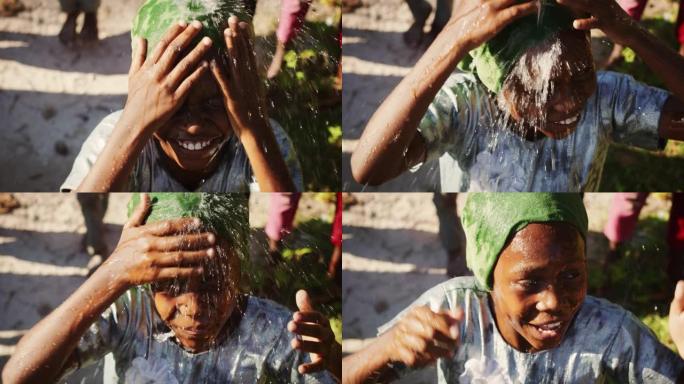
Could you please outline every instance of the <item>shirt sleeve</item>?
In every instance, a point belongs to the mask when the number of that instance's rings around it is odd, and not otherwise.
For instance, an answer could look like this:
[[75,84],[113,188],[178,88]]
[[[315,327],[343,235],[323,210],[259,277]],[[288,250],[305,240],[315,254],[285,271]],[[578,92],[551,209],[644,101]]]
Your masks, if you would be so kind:
[[86,139],[83,144],[80,151],[75,159],[70,172],[66,179],[60,187],[60,192],[70,192],[78,188],[78,187],[90,171],[100,154],[103,150],[121,114],[120,110],[107,116],[100,122]]
[[76,360],[73,365],[66,368],[61,378],[63,378],[71,374],[78,369],[89,366],[103,358],[106,354],[116,350],[125,338],[131,314],[130,307],[131,300],[130,299],[131,291],[129,290],[106,309],[88,329],[79,341],[75,350]]
[[470,133],[473,133],[474,124],[478,121],[477,116],[479,112],[475,106],[481,102],[481,97],[487,97],[475,79],[470,78],[463,74],[453,74],[440,89],[420,122],[418,129],[425,142],[426,150],[426,158],[425,163],[439,158],[448,151],[454,159],[460,159],[465,137]]
[[661,113],[664,104],[670,95],[667,91],[646,85],[637,81],[632,76],[610,72],[600,72],[599,77],[599,94],[601,98],[603,126],[611,129],[610,134],[614,142],[651,150],[663,149],[667,141],[660,138],[658,132]]
[[[290,138],[282,127],[277,121],[270,119],[271,124],[275,138],[284,161],[288,169],[296,190],[296,192],[300,192],[304,189],[303,184],[303,176],[301,166],[292,142]],[[252,175],[250,182],[250,192],[257,192],[260,190],[254,175]]]
[[620,325],[619,329],[606,354],[605,363],[614,374],[617,382],[642,383],[674,383],[684,370],[684,361],[671,350],[659,342],[650,329],[630,313],[626,313]]

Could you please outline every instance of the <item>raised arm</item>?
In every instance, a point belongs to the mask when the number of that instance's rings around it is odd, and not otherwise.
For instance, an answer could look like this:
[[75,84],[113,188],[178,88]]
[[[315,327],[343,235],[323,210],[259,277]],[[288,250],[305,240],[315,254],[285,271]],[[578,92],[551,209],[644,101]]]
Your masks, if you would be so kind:
[[351,162],[353,177],[358,183],[377,185],[396,177],[411,167],[425,160],[426,150],[424,142],[417,132],[417,128],[430,103],[456,66],[470,50],[489,40],[510,23],[518,18],[537,12],[537,1],[525,1],[521,3],[515,0],[468,0],[461,3],[449,22],[409,73],[383,102],[368,122],[357,147],[352,155]]
[[80,339],[101,313],[131,286],[162,280],[190,277],[201,273],[200,261],[215,256],[212,246],[215,242],[215,235],[208,233],[185,235],[177,235],[198,229],[201,223],[196,219],[188,218],[142,225],[149,211],[149,198],[145,198],[124,228],[118,245],[106,262],[56,309],[33,327],[19,342],[14,353],[3,369],[2,383],[41,383],[54,382],[74,360],[74,351]]
[[100,192],[123,191],[131,171],[140,153],[155,131],[161,127],[180,107],[187,97],[192,86],[208,68],[208,64],[201,60],[211,47],[212,41],[207,36],[183,58],[179,57],[182,51],[190,45],[203,26],[198,20],[190,24],[180,23],[172,25],[158,44],[153,53],[147,58],[147,41],[140,38],[133,56],[129,73],[128,96],[124,110],[105,147],[88,174],[78,187],[78,192]]

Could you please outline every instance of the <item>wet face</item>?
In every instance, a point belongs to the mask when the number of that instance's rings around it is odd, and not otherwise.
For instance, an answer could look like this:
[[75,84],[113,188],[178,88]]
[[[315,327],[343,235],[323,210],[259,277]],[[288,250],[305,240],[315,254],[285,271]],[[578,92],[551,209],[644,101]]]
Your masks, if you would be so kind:
[[239,277],[240,273],[239,260],[232,253],[225,240],[219,239],[217,250],[218,257],[216,261],[204,267],[205,272],[203,276],[195,278],[154,284],[152,288],[155,307],[160,317],[174,333],[176,338],[183,348],[193,353],[197,353],[210,349],[212,344],[220,334],[237,305]]
[[587,285],[587,275],[584,242],[581,236],[573,226],[563,223],[529,224],[517,233],[500,255],[494,270],[493,288],[491,296],[497,326],[501,334],[508,344],[521,351],[534,352],[553,348],[559,345],[586,295]]
[[214,164],[221,147],[231,135],[232,131],[220,91],[215,81],[209,72],[205,72],[197,84],[192,88],[186,101],[170,120],[158,131],[154,135],[172,167],[188,172],[198,172],[207,171]]
[[574,132],[579,122],[581,113],[589,97],[595,92],[597,84],[596,75],[592,55],[589,35],[581,31],[567,30],[559,33],[557,37],[527,51],[520,59],[506,80],[498,98],[499,105],[516,124],[517,129],[522,136],[532,140],[544,137],[555,139],[562,139]]

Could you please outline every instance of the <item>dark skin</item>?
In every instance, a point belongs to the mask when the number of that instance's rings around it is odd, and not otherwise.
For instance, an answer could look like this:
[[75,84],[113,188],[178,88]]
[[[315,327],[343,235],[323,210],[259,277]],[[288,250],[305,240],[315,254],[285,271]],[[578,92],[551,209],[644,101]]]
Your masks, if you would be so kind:
[[[468,0],[454,12],[450,21],[410,72],[388,96],[370,119],[351,158],[353,179],[362,184],[379,185],[400,175],[426,159],[425,143],[417,128],[431,101],[466,53],[489,40],[506,26],[518,18],[537,12],[537,2],[518,2],[503,0]],[[560,122],[573,117],[583,108],[596,83],[589,44],[585,34],[577,32],[599,28],[614,41],[623,42],[634,50],[654,72],[660,76],[673,96],[668,99],[663,107],[658,131],[661,138],[684,140],[684,82],[684,59],[631,20],[613,1],[561,0],[560,4],[567,6],[578,16],[573,25],[575,31],[564,31],[560,37],[564,50],[562,58],[568,63],[564,70],[552,74],[551,80],[554,84],[554,91],[543,110],[539,111],[524,102],[525,98],[514,100],[513,95],[521,93],[513,78],[499,96],[501,113],[511,117],[513,131],[530,140],[542,138],[560,139],[572,133],[577,128],[577,121],[565,124]],[[535,125],[536,129],[530,127],[530,122],[540,122],[539,115],[546,116],[544,124]]]
[[249,23],[239,23],[236,17],[230,17],[224,36],[228,48],[225,53],[212,50],[212,41],[206,36],[193,47],[192,42],[203,26],[197,20],[189,24],[181,22],[170,27],[148,58],[146,40],[139,38],[129,73],[129,92],[124,110],[100,156],[77,190],[85,192],[125,191],[131,171],[144,147],[153,137],[164,155],[163,165],[173,177],[190,190],[196,189],[216,168],[220,159],[219,150],[231,135],[236,135],[243,146],[262,191],[293,191],[294,187],[266,114],[265,103],[255,65]]
[[[493,288],[489,297],[497,328],[504,340],[512,347],[522,352],[532,353],[555,348],[562,342],[566,332],[584,300],[587,290],[587,276],[584,240],[574,227],[565,223],[532,223],[516,233],[501,253],[493,272]],[[392,328],[360,351],[343,359],[343,382],[348,384],[366,382],[372,377],[380,378],[381,383],[394,379],[387,364],[399,362],[413,368],[417,368],[434,363],[438,358],[452,358],[459,344],[459,327],[464,318],[462,310],[433,312],[429,307],[414,307]],[[684,282],[681,282],[671,308],[671,329],[675,328],[684,321]],[[684,333],[675,330],[672,334],[678,344],[683,341]]]

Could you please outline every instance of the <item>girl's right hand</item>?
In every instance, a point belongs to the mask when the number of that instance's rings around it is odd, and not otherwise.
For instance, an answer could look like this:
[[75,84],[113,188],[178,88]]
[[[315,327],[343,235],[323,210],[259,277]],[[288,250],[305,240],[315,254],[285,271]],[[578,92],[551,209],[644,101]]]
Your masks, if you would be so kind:
[[474,49],[491,39],[512,22],[523,17],[537,12],[539,2],[535,0],[528,0],[521,3],[517,0],[464,0],[456,7],[449,22],[440,34],[451,34],[454,39],[463,43],[468,51]]
[[190,45],[202,28],[201,22],[194,21],[189,24],[182,22],[172,25],[159,42],[151,55],[147,58],[147,41],[143,38],[138,38],[136,50],[133,54],[129,75],[128,86],[128,95],[123,115],[133,126],[151,134],[161,127],[179,109],[189,93],[191,88],[208,68],[208,64],[203,58],[212,46],[211,38],[205,37],[185,56],[181,58],[181,53]]
[[205,262],[214,258],[217,253],[214,247],[216,243],[216,238],[214,234],[209,232],[199,233],[201,226],[199,219],[193,218],[182,218],[143,225],[151,207],[149,196],[143,194],[139,205],[129,220],[124,226],[120,240],[115,250],[105,262],[102,267],[121,284],[123,289],[136,285],[180,278],[187,278],[200,275],[203,271],[202,266]]
[[454,311],[444,311],[434,312],[426,306],[412,308],[390,331],[392,341],[388,346],[389,360],[393,362],[400,362],[411,368],[419,368],[432,363],[441,358],[453,356],[458,345],[459,335],[459,327],[464,315],[461,309]]

